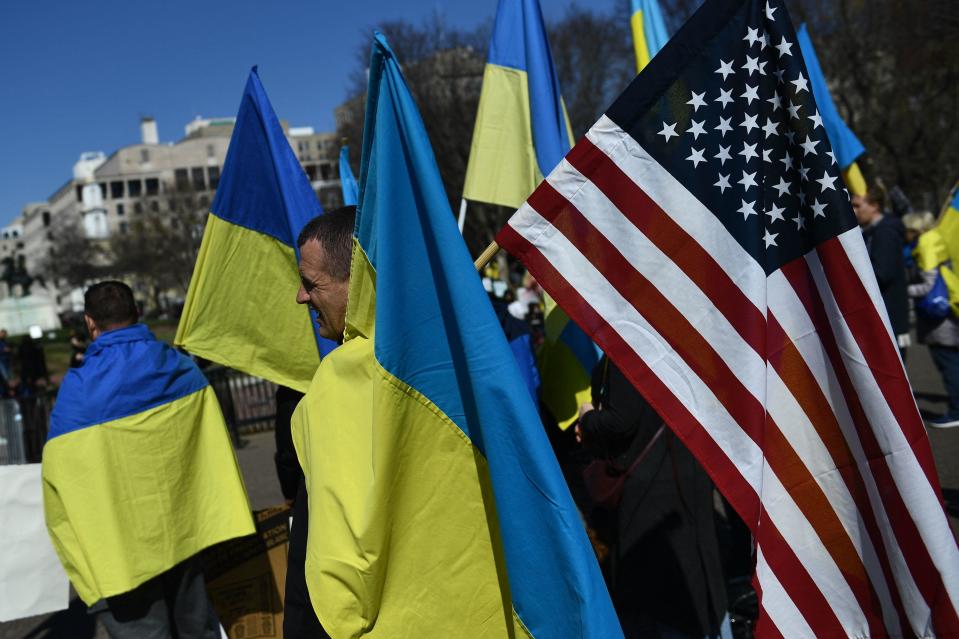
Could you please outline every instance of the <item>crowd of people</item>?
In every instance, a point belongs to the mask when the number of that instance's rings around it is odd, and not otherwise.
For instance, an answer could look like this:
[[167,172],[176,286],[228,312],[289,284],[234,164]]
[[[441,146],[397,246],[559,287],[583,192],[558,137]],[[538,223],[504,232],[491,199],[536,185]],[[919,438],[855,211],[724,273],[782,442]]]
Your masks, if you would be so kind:
[[[715,490],[705,470],[612,361],[603,356],[592,372],[591,401],[581,404],[576,422],[564,432],[552,425],[548,409],[540,402],[544,425],[587,526],[626,637],[732,637],[727,584],[739,567],[750,567],[748,532]],[[919,342],[927,345],[948,389],[948,411],[929,422],[932,427],[959,426],[959,325],[952,310],[948,253],[931,213],[910,213],[901,218],[885,212],[881,191],[871,191],[852,200],[901,354],[907,356],[913,317]],[[317,312],[321,336],[342,341],[349,279],[354,206],[331,211],[308,224],[299,238],[301,287],[296,300]],[[276,395],[276,471],[283,494],[293,508],[285,598],[284,636],[290,638],[327,636],[311,605],[304,571],[309,516],[304,475],[294,450],[290,424],[302,393],[281,386]],[[114,637],[134,637],[167,623],[177,626],[181,637],[214,637],[207,604],[196,591],[185,605],[177,588],[186,587],[183,575],[193,570],[192,564],[180,563],[122,597],[108,596],[93,605]],[[533,397],[538,399],[540,376],[549,372],[537,370],[535,352],[544,343],[544,293],[528,273],[501,273],[504,262],[485,271],[484,284]],[[132,331],[138,324],[131,290],[116,281],[92,287],[86,321],[93,337]],[[91,350],[102,358],[106,352],[132,371],[150,363],[130,361],[122,340]],[[178,371],[196,368],[185,356],[154,340],[148,342],[158,358],[176,362]],[[33,379],[47,375],[30,367],[32,342],[26,339],[18,349],[21,374]],[[86,346],[78,334],[71,337],[76,365],[84,364]],[[12,350],[0,333],[0,365],[8,372]],[[59,401],[52,419],[54,429],[65,412],[79,409]],[[131,309],[118,320],[96,305]],[[64,386],[82,384],[78,374],[65,378]],[[121,603],[137,600],[137,614]],[[93,402],[74,392],[73,403]],[[170,611],[186,606],[183,619]],[[97,299],[108,291],[111,306]],[[172,476],[166,481],[189,481],[188,477]]]

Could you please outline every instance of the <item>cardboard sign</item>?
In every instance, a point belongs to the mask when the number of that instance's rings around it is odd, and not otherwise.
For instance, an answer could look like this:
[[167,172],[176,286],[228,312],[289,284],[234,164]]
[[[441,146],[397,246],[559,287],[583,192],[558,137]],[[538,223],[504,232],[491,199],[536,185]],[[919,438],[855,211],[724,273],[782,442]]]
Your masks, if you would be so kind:
[[257,534],[229,541],[205,551],[203,558],[207,589],[223,628],[230,639],[282,639],[284,590],[286,579],[290,508],[286,505],[254,512]]

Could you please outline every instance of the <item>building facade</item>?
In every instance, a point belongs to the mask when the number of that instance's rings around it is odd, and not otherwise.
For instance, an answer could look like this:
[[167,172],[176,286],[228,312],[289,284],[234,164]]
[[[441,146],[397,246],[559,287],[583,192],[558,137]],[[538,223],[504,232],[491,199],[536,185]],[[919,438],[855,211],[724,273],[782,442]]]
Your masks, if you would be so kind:
[[[105,241],[117,234],[129,233],[137,216],[146,213],[163,214],[187,203],[204,212],[209,210],[217,188],[233,129],[234,118],[197,119],[186,125],[183,138],[173,143],[160,143],[156,120],[142,118],[140,142],[120,148],[108,156],[100,152],[83,152],[73,168],[73,175],[45,201],[27,204],[15,223],[0,232],[0,258],[22,250],[29,273],[43,275],[52,256],[57,233],[78,232],[90,240]],[[342,204],[338,170],[338,147],[334,133],[316,133],[311,127],[291,127],[281,122],[289,142],[325,210]],[[77,294],[58,288],[55,293],[61,311],[76,310]]]

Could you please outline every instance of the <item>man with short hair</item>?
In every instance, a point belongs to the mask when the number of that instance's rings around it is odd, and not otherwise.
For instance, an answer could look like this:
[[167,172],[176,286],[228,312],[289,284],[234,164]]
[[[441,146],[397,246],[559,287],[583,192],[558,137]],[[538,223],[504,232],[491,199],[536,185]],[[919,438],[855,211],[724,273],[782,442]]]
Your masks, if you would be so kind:
[[[299,304],[307,304],[315,311],[319,336],[341,342],[343,338],[349,287],[356,206],[346,206],[318,216],[305,225],[298,237],[300,285],[296,299]],[[327,637],[314,611],[306,585],[305,568],[308,520],[306,484],[301,478],[294,503],[284,607],[284,638],[289,639]]]
[[90,286],[85,295],[85,322],[92,340],[81,366],[68,370],[59,391],[44,452],[42,468],[46,522],[55,549],[77,592],[114,639],[137,638],[219,639],[219,624],[208,597],[195,555],[211,545],[255,532],[249,504],[226,427],[212,388],[191,360],[157,339],[140,322],[131,289],[123,282],[109,281]]
[[884,214],[883,210],[885,199],[882,191],[872,188],[864,195],[852,197],[852,204],[855,215],[861,229],[888,317],[902,355],[910,344],[909,307],[907,291],[906,270],[903,252],[905,230],[899,218]]

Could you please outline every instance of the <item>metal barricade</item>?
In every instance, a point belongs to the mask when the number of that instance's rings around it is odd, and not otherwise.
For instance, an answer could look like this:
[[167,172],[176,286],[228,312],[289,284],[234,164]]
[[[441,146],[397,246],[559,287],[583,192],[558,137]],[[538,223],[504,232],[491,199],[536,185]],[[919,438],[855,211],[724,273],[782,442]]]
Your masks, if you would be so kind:
[[22,420],[17,401],[13,399],[1,399],[0,404],[0,465],[19,464],[27,463]]
[[276,387],[274,383],[233,370],[219,366],[210,366],[204,371],[220,403],[223,414],[235,442],[239,444],[239,435],[273,429],[276,414],[275,397]]

